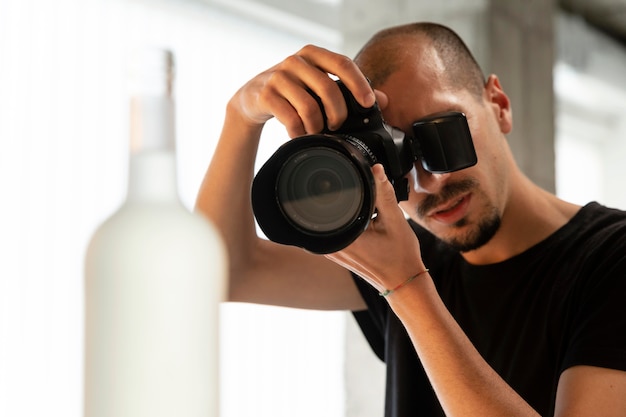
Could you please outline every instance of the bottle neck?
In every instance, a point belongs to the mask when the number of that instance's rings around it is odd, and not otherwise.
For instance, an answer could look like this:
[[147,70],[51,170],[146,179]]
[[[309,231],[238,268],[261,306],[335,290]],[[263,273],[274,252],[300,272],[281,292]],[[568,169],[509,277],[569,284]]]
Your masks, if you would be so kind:
[[131,154],[130,160],[127,201],[135,203],[142,202],[175,203],[179,203],[179,198],[177,186],[176,163],[176,158],[174,152],[170,150],[152,150]]
[[132,79],[132,90],[130,104],[130,162],[128,196],[128,200],[163,201],[178,201],[176,170],[175,145],[175,121],[173,93],[173,61],[170,52],[158,50],[144,50],[137,58],[134,77]]
[[172,98],[168,92],[164,91],[160,94],[156,93],[152,94],[139,93],[131,97],[130,106],[130,148],[131,154],[135,154],[157,150],[162,150],[175,151],[175,124],[174,103]]
[[173,201],[178,199],[177,186],[174,123],[174,107],[172,97],[154,95],[150,96],[141,95],[131,98],[131,142],[129,176],[128,199],[134,201],[142,200],[149,201]]

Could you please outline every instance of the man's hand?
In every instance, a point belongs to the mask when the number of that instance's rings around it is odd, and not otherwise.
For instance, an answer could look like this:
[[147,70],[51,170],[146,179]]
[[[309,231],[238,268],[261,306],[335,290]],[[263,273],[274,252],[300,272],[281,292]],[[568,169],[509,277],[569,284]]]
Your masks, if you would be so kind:
[[246,84],[238,91],[229,104],[232,109],[236,109],[250,125],[261,125],[271,118],[276,117],[286,128],[290,137],[320,132],[324,125],[322,113],[317,102],[307,90],[313,91],[322,101],[326,113],[329,130],[335,129],[341,126],[347,115],[347,109],[342,94],[335,82],[328,76],[331,74],[341,79],[362,106],[371,107],[375,101],[375,96],[367,80],[352,60],[347,57],[316,46],[308,45],[283,61],[258,75]]
[[392,184],[388,181],[382,165],[377,164],[372,169],[375,178],[376,188],[376,206],[377,214],[363,234],[349,246],[341,251],[325,256],[364,278],[380,292],[390,288],[394,288],[412,276],[425,269],[420,253],[419,242],[398,205]]

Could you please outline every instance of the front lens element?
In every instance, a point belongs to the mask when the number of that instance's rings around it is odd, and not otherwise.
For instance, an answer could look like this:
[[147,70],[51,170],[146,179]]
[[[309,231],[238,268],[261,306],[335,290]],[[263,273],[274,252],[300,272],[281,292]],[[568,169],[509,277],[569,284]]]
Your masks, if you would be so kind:
[[314,147],[303,150],[292,155],[284,164],[277,178],[277,197],[279,205],[284,214],[292,223],[305,231],[312,233],[326,233],[338,231],[350,225],[358,216],[361,211],[364,200],[364,184],[358,169],[345,155],[331,148],[319,147]]

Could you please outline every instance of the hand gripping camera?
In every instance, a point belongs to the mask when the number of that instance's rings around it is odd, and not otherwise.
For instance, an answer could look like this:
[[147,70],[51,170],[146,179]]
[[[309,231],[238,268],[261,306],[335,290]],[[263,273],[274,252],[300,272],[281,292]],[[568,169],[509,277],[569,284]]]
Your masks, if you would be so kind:
[[[343,249],[355,240],[367,227],[375,212],[375,185],[370,166],[382,163],[399,201],[408,199],[408,181],[406,177],[418,159],[426,171],[433,173],[448,173],[476,165],[477,159],[464,113],[450,112],[435,114],[413,123],[411,136],[385,123],[378,105],[368,108],[360,106],[342,82],[337,81],[348,106],[348,118],[338,130],[330,131],[325,127],[321,133],[295,138],[280,147],[260,169],[254,179],[252,187],[252,206],[258,224],[267,237],[274,242],[301,247],[313,253],[325,254]],[[323,110],[321,99],[313,94]]]

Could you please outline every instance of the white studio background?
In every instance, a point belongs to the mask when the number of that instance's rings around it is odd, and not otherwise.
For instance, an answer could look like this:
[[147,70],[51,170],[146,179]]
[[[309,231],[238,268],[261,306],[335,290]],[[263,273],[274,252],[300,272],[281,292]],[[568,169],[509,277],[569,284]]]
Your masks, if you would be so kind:
[[623,116],[626,111],[626,89],[622,86],[611,85],[599,79],[580,72],[562,63],[555,65],[555,89],[558,107],[557,117],[556,156],[556,173],[558,196],[581,205],[593,200],[612,207],[626,209],[626,192],[624,192],[623,181],[626,176],[626,169],[623,161],[626,154],[626,120]]
[[[82,415],[82,376],[83,316],[82,272],[85,247],[93,230],[123,202],[126,187],[128,133],[126,83],[126,57],[132,48],[145,44],[169,47],[175,52],[177,71],[177,123],[180,193],[185,204],[190,208],[218,137],[227,99],[249,78],[316,39],[306,39],[257,25],[193,1],[69,0],[0,0],[0,187],[3,196],[0,215],[0,417],[77,417]],[[222,346],[222,416],[343,416],[343,313],[324,313],[232,304],[223,307]],[[280,125],[270,123],[259,159],[263,159],[288,137]]]
[[626,154],[626,80],[623,76],[626,70],[626,50],[623,45],[588,25],[581,18],[560,14],[556,22],[557,35],[556,44],[558,59],[554,68],[555,118],[556,189],[559,196],[574,203],[581,204],[594,200],[609,206],[626,209],[626,194],[623,183],[626,176],[626,168],[624,161]]

